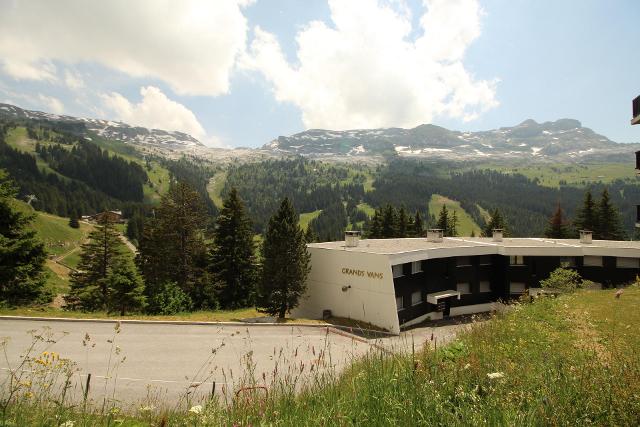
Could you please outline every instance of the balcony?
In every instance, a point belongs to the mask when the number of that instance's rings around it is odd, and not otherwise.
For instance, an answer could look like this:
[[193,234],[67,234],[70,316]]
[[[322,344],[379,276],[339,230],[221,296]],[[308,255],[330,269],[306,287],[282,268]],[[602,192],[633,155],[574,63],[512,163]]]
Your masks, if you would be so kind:
[[637,96],[632,102],[632,106],[633,114],[631,122],[632,125],[640,124],[640,96]]

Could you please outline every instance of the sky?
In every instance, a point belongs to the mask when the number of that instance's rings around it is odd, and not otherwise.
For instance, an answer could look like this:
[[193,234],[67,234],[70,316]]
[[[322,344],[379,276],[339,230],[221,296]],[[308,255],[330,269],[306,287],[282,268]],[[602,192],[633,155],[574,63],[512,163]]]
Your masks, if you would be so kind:
[[0,0],[0,102],[53,113],[113,120],[141,126],[187,132],[208,145],[222,147],[259,147],[278,137],[316,128],[338,130],[387,127],[411,128],[427,122],[455,130],[485,130],[514,125],[531,118],[540,122],[570,117],[617,142],[640,142],[640,126],[630,127],[631,100],[640,94],[640,4],[635,0],[183,0],[110,0]]

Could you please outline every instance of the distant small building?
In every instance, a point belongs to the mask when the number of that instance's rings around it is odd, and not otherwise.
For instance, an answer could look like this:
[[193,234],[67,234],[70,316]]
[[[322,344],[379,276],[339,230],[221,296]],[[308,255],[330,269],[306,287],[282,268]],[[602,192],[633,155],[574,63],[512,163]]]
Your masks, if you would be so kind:
[[108,210],[110,211],[105,211],[89,216],[83,216],[83,219],[93,222],[101,223],[102,222],[120,223],[124,223],[123,214],[122,216],[122,211],[118,210]]

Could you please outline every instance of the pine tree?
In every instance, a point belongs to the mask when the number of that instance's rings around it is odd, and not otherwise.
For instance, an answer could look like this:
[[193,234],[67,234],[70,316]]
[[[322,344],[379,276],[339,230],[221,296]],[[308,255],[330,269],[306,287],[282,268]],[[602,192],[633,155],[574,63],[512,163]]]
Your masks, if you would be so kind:
[[596,205],[594,201],[590,190],[586,190],[582,207],[577,210],[575,218],[573,222],[576,236],[580,230],[588,230],[594,232],[594,238],[598,227],[599,229],[598,221],[599,217]]
[[211,268],[215,276],[219,298],[222,308],[229,309],[249,306],[254,298],[257,276],[252,224],[246,213],[244,205],[235,188],[232,188],[224,202],[216,221],[216,228],[214,234],[214,245],[211,256]]
[[298,305],[299,300],[306,290],[306,278],[310,270],[310,256],[307,250],[303,233],[298,223],[298,217],[289,199],[285,198],[282,202],[278,211],[269,221],[262,249],[263,262],[259,296],[259,308],[269,314],[284,318],[285,314]]
[[402,238],[407,237],[409,230],[409,219],[404,205],[402,205],[398,211],[397,216],[397,232],[396,237]]
[[398,224],[396,211],[392,205],[387,204],[382,212],[381,229],[381,238],[392,238],[397,236],[398,232]]
[[83,244],[78,269],[71,276],[71,289],[66,301],[70,307],[88,310],[106,309],[109,301],[109,283],[107,278],[115,266],[121,264],[124,256],[125,247],[116,230],[112,221],[105,215],[102,220],[89,235],[89,242]]
[[569,234],[568,223],[565,221],[563,211],[559,203],[554,213],[548,221],[548,225],[545,231],[545,237],[552,238],[562,239],[569,238]]
[[475,231],[476,230],[472,229],[470,237],[476,237]]
[[458,220],[456,211],[454,209],[453,213],[449,219],[447,229],[446,235],[450,237],[456,237],[458,234],[457,225],[458,227]]
[[598,224],[596,237],[599,239],[608,240],[624,240],[626,235],[621,224],[620,217],[618,210],[612,203],[607,189],[605,188],[602,194],[597,208],[598,220]]
[[50,299],[51,295],[45,290],[45,278],[43,272],[46,255],[45,246],[37,239],[35,230],[29,229],[28,225],[33,219],[33,215],[26,215],[14,209],[11,202],[17,193],[17,189],[4,172],[0,169],[0,302],[6,302],[10,304],[19,304]]
[[308,226],[306,231],[305,234],[305,241],[308,243],[313,243],[318,241],[319,239],[318,235],[314,231],[312,227]]
[[383,237],[382,226],[382,209],[376,209],[370,223],[370,226],[368,232],[368,238],[379,239]]
[[119,312],[121,316],[125,315],[127,311],[140,311],[144,309],[146,305],[146,297],[144,294],[144,285],[139,275],[130,259],[122,258],[119,263],[112,268],[106,279],[106,282],[109,290],[108,297],[108,308],[110,312]]
[[413,224],[413,235],[416,237],[420,237],[423,235],[424,231],[424,226],[422,218],[419,211],[416,211]]
[[442,208],[440,211],[438,219],[436,224],[436,228],[440,229],[443,231],[444,235],[448,235],[449,227],[450,222],[447,208],[445,204],[443,204]]
[[498,208],[495,208],[489,220],[482,231],[482,237],[492,237],[494,229],[503,229],[503,235],[506,236],[508,235],[508,231],[507,227],[506,222],[502,216]]
[[71,213],[69,220],[69,224],[68,222],[69,227],[76,229],[78,229],[80,226],[77,213],[75,210]]

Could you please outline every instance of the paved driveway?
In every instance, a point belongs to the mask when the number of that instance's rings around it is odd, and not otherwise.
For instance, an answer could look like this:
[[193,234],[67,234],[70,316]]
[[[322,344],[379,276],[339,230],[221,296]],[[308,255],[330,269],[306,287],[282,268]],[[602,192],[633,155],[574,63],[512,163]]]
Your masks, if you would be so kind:
[[175,402],[188,396],[195,403],[215,390],[222,398],[229,396],[248,375],[252,375],[260,384],[270,383],[274,377],[303,383],[310,372],[338,373],[355,358],[374,348],[397,351],[408,350],[415,344],[417,349],[434,334],[439,343],[451,339],[460,326],[414,329],[398,337],[370,340],[333,332],[327,328],[288,326],[249,326],[122,323],[118,334],[111,323],[18,320],[0,319],[0,337],[7,337],[6,350],[7,357],[0,360],[1,381],[7,378],[8,368],[17,366],[23,354],[33,341],[30,331],[46,329],[55,342],[41,343],[32,355],[38,356],[42,351],[54,351],[76,363],[78,370],[74,377],[74,397],[80,398],[87,374],[92,374],[89,398],[99,403],[105,398],[122,402],[120,406],[143,406],[148,403]]

